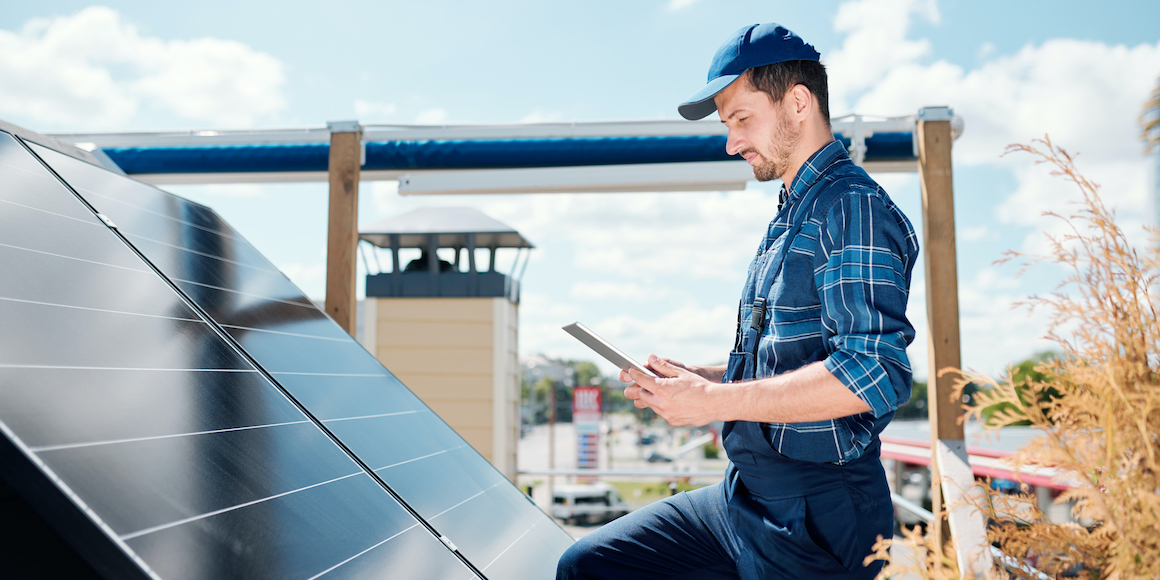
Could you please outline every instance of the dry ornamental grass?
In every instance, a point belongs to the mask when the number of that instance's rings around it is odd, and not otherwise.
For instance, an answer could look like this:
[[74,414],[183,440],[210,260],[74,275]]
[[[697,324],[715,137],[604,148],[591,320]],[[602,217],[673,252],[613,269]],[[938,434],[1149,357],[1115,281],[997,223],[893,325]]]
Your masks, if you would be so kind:
[[[1072,487],[1056,501],[1074,501],[1072,515],[1078,523],[1051,523],[1037,507],[1034,497],[1002,495],[981,484],[982,511],[989,519],[988,538],[1006,554],[1057,579],[1060,575],[1119,580],[1160,578],[1160,330],[1156,286],[1160,265],[1160,237],[1149,227],[1146,248],[1135,248],[1114,221],[1114,214],[1099,197],[1099,187],[1082,176],[1070,155],[1047,138],[1009,147],[1007,153],[1026,153],[1078,188],[1081,198],[1072,214],[1048,213],[1069,225],[1066,235],[1050,237],[1050,253],[1038,257],[1011,252],[1003,259],[1025,261],[1024,269],[1051,263],[1064,267],[1069,275],[1051,295],[1029,298],[1025,306],[1050,312],[1049,338],[1061,353],[1036,364],[1037,375],[1022,374],[1022,381],[1002,380],[960,371],[959,391],[971,382],[982,386],[966,408],[967,416],[980,420],[989,431],[1025,420],[1045,433],[1019,450],[1011,459],[1016,468],[1052,468]],[[918,562],[889,562],[880,579],[907,572],[923,578],[959,578],[951,545],[938,547],[915,529],[898,541],[917,551]],[[873,558],[886,559],[891,540],[881,540]],[[994,577],[1026,574],[992,571]]]

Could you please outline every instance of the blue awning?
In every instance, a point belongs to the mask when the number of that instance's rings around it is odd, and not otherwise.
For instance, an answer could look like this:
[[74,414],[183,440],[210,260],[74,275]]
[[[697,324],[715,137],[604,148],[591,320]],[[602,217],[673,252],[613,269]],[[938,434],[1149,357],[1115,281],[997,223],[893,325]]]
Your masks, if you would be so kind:
[[[471,140],[378,141],[366,143],[365,170],[401,170],[500,169],[728,161],[741,158],[725,154],[726,137],[722,135]],[[102,150],[127,174],[247,173],[327,171],[329,147],[326,143],[278,144],[196,147],[134,147],[106,148]],[[866,162],[914,160],[912,132],[900,133],[876,133],[866,139]],[[848,148],[851,141],[839,132],[837,136]]]

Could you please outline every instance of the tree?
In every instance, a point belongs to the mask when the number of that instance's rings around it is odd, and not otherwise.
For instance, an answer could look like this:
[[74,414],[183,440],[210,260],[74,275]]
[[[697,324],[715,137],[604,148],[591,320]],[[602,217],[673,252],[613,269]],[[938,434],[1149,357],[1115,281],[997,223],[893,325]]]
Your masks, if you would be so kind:
[[[1058,358],[1058,354],[1052,351],[1044,351],[1011,367],[1005,382],[1015,385],[1015,389],[1024,404],[1031,404],[1029,385],[1040,385],[1049,383],[1052,379],[1041,367]],[[995,416],[1014,410],[1015,406],[1008,402],[1001,402],[982,408],[980,413],[982,421],[986,424],[994,421]],[[1038,404],[1047,404],[1053,399],[1060,396],[1059,391],[1053,388],[1037,389],[1035,396],[1039,398]],[[1025,419],[1010,423],[1011,426],[1028,426],[1032,424],[1029,420]]]
[[911,396],[908,402],[898,408],[895,415],[895,419],[923,419],[928,417],[927,400],[928,395],[927,382],[913,381]]
[[578,386],[601,385],[603,381],[602,376],[597,366],[593,363],[589,361],[570,361],[574,374],[575,384]]
[[533,401],[539,403],[533,410],[534,419],[533,422],[537,424],[547,422],[549,415],[550,398],[552,389],[552,379],[545,377],[539,380],[533,387],[534,396]]

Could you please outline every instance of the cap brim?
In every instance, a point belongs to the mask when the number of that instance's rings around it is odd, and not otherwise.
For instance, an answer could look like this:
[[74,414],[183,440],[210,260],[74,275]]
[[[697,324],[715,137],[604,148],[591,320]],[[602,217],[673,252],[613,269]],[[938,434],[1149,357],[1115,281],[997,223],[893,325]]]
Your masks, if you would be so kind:
[[733,75],[723,75],[710,81],[700,90],[684,103],[678,105],[678,113],[687,120],[699,120],[711,114],[717,110],[716,104],[713,98],[742,75],[736,74]]

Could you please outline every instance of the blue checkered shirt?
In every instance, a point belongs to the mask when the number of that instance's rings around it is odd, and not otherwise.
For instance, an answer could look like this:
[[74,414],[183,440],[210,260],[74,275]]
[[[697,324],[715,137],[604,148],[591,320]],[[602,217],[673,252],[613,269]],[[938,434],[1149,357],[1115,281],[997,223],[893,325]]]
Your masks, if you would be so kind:
[[[911,224],[880,186],[850,160],[841,142],[833,141],[810,156],[788,188],[782,188],[782,206],[771,224],[750,267],[741,300],[737,340],[726,376],[727,380],[741,380],[779,375],[819,361],[871,409],[867,413],[819,422],[762,424],[762,430],[777,451],[793,459],[844,464],[859,457],[892,418],[895,409],[910,398],[912,374],[905,348],[914,339],[914,329],[905,314],[913,268],[918,254],[917,236]],[[758,304],[758,320],[753,319],[755,300]],[[765,298],[764,310],[757,298]]]

